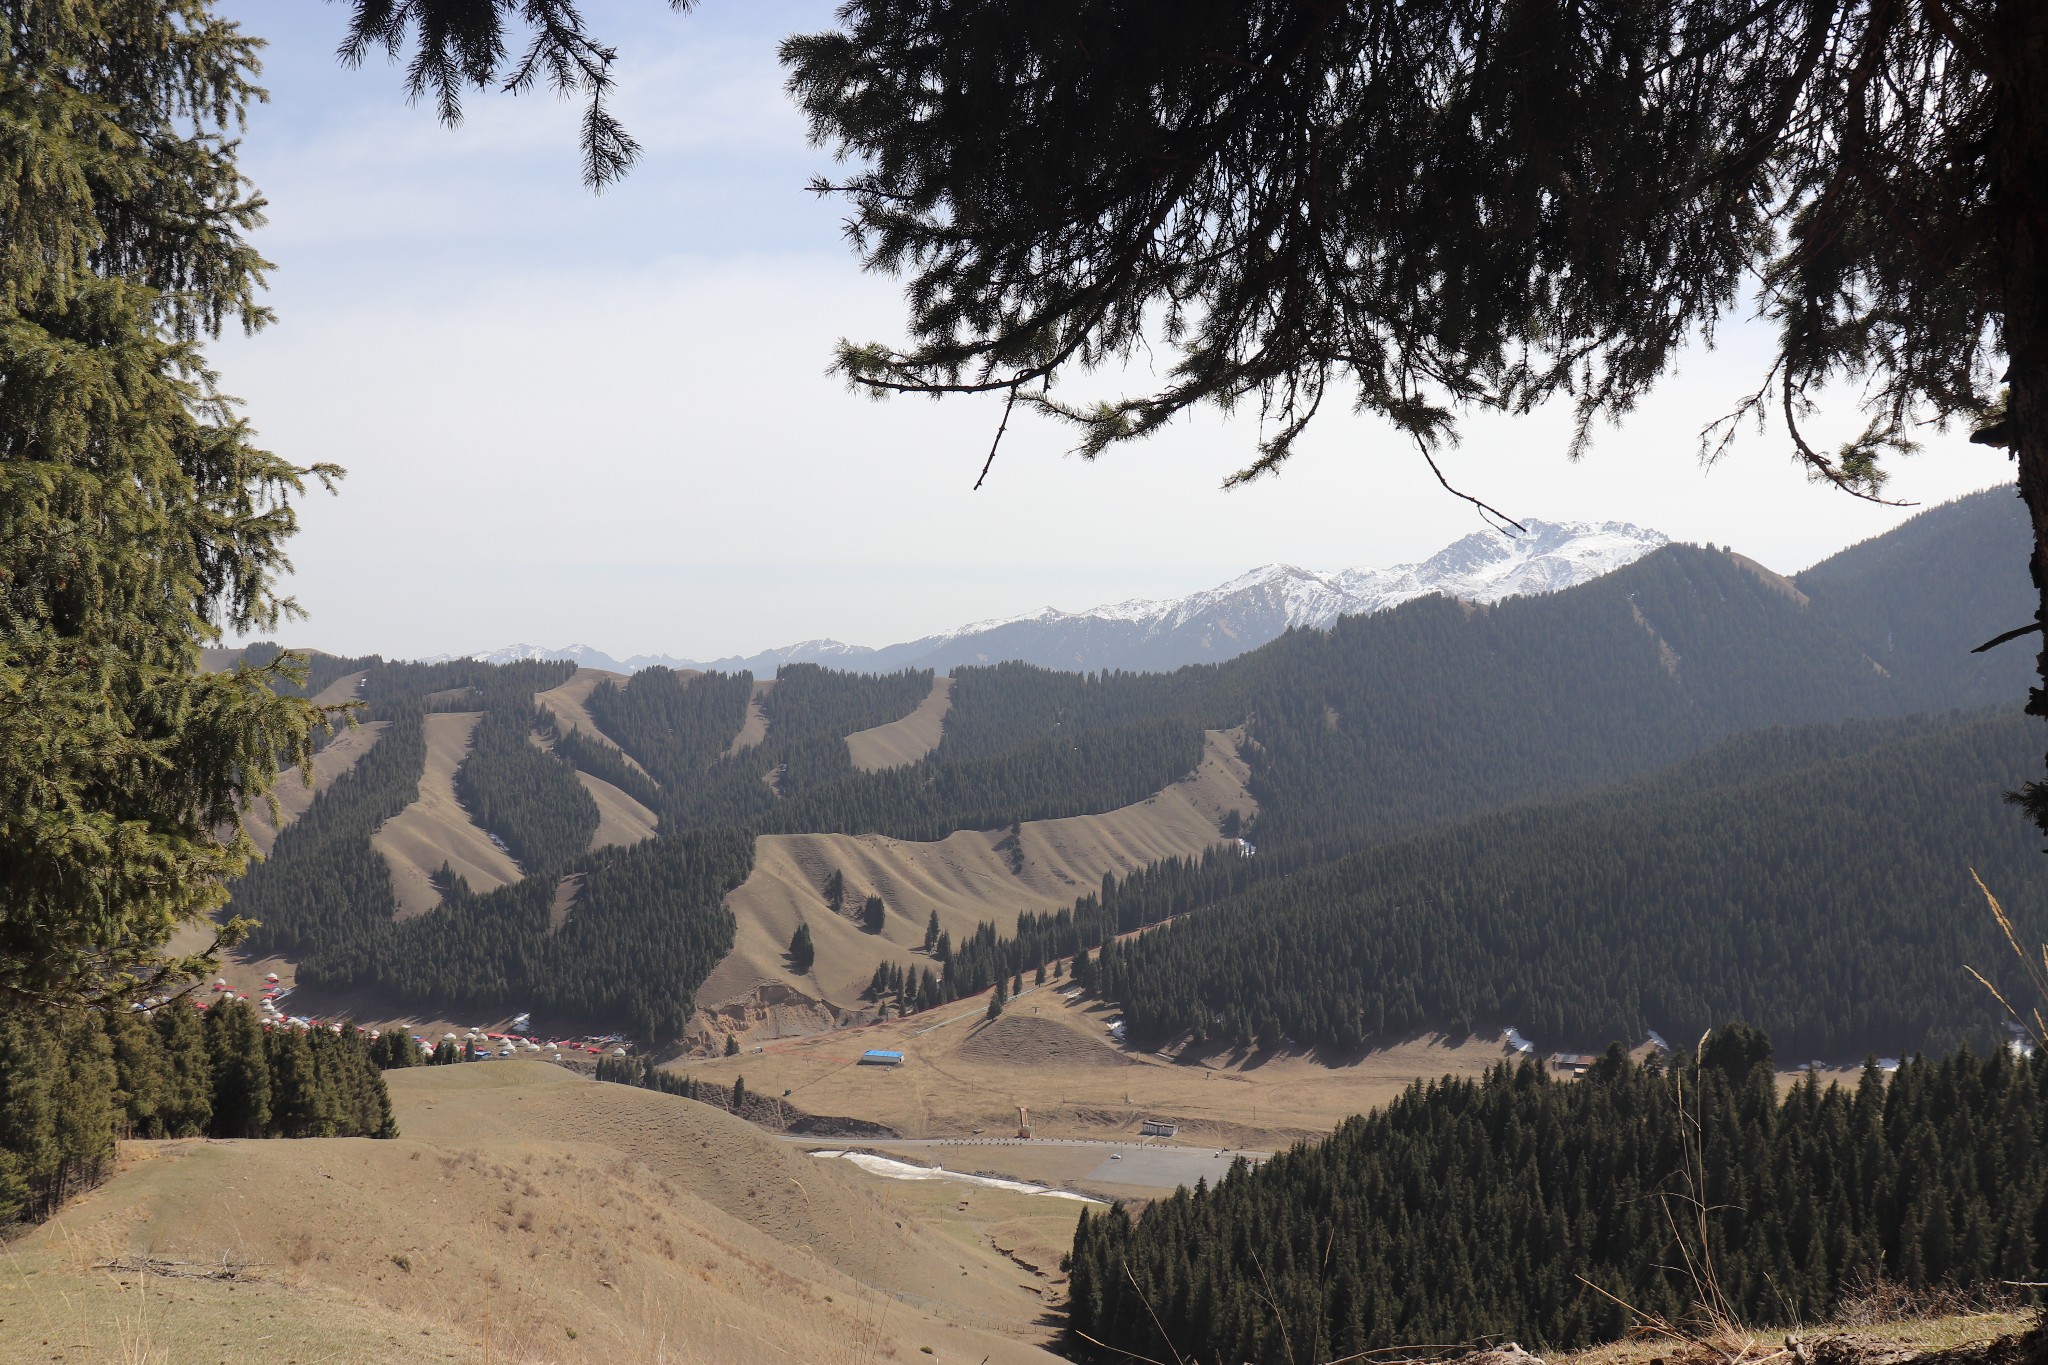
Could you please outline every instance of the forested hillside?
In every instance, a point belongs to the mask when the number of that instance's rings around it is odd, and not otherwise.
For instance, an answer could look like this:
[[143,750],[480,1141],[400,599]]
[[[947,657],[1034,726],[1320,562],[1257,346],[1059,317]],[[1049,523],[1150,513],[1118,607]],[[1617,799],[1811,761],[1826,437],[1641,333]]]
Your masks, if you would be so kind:
[[1872,1066],[1853,1090],[1807,1082],[1779,1101],[1765,1038],[1739,1027],[1716,1033],[1696,1065],[1637,1066],[1615,1047],[1581,1084],[1557,1084],[1535,1063],[1501,1067],[1482,1083],[1445,1079],[1253,1169],[1239,1160],[1218,1183],[1153,1203],[1135,1221],[1121,1208],[1082,1215],[1070,1260],[1070,1345],[1082,1359],[1219,1359],[1263,1364],[1352,1358],[1377,1348],[1508,1336],[1538,1351],[1618,1338],[1640,1312],[1678,1321],[1698,1298],[1686,1266],[1702,1264],[1688,1196],[1705,1205],[1715,1279],[1736,1315],[1749,1323],[1824,1321],[1845,1289],[1877,1274],[1912,1287],[2041,1279],[2048,1222],[2048,1060],[2017,1063],[2006,1053],[1910,1062],[1887,1082]]
[[1986,1037],[1988,999],[1962,966],[2003,974],[2012,964],[1968,875],[1973,867],[2014,904],[2039,905],[2048,894],[2048,874],[2035,839],[2000,798],[2009,773],[2041,744],[2035,726],[2006,710],[1946,721],[1870,724],[1749,735],[1665,774],[1592,797],[1534,804],[1386,845],[1257,885],[1101,955],[1092,982],[1122,1004],[1135,1037],[1302,1043],[1344,1051],[1427,1027],[1490,1031],[1512,1024],[1552,1046],[1642,1037],[1646,1028],[1689,1037],[1727,1016],[1753,1020],[1802,1056],[1847,1057]]
[[2039,642],[2023,639],[1978,656],[1969,651],[2032,618],[2036,606],[2024,566],[2030,533],[2024,508],[2010,489],[1991,489],[1922,513],[1890,533],[1851,547],[1797,575],[1795,583],[1810,596],[1815,614],[1869,652],[1917,707],[1935,708],[2001,701],[2025,694]]
[[[1124,806],[1172,784],[1199,762],[1205,729],[1241,728],[1257,815],[1258,856],[1161,867],[963,944],[950,981],[911,992],[940,997],[1176,913],[1208,909],[1090,968],[1147,1036],[1297,1042],[1344,1049],[1409,1028],[1514,1024],[1579,1041],[1743,1013],[1803,1050],[1898,1046],[1957,1036],[1961,995],[1947,973],[1969,925],[1963,870],[1974,862],[2018,896],[2036,887],[2034,863],[1996,799],[2028,762],[2016,722],[1761,732],[2004,699],[2009,668],[1966,655],[1978,631],[1937,606],[1947,593],[2004,613],[2004,503],[1986,494],[1933,512],[1787,582],[1725,551],[1674,545],[1578,589],[1480,608],[1439,598],[1285,637],[1226,663],[1163,674],[1064,675],[1013,663],[955,673],[941,743],[920,761],[869,773],[853,769],[844,736],[909,715],[932,689],[927,671],[873,677],[791,665],[765,690],[751,676],[650,669],[589,691],[586,711],[603,736],[570,729],[533,699],[568,679],[570,665],[322,661],[315,681],[361,664],[363,718],[387,724],[379,742],[279,837],[273,857],[237,886],[234,911],[263,921],[252,947],[301,957],[304,978],[480,1007],[540,1004],[668,1035],[732,933],[717,903],[752,834],[822,832],[924,839]],[[423,717],[438,710],[481,713],[453,783],[462,809],[514,859],[526,880],[487,895],[442,877],[443,909],[401,925],[373,834],[413,800],[424,767]],[[587,853],[599,816],[579,768],[657,813],[661,848]],[[1883,950],[1901,943],[1937,949],[1885,967]]]
[[401,922],[383,918],[328,937],[298,968],[304,985],[363,988],[464,1010],[519,1008],[541,1012],[562,1032],[574,1027],[614,1027],[661,1044],[680,1037],[694,1007],[694,990],[732,945],[733,920],[723,898],[745,878],[752,865],[753,839],[745,830],[687,831],[626,849],[600,849],[495,891],[477,895],[455,882],[439,910]]

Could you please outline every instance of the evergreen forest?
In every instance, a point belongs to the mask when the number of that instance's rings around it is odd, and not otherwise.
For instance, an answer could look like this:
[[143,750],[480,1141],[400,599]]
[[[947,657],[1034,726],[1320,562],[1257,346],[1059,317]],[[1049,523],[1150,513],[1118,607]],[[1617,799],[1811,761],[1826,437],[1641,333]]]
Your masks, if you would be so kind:
[[1069,1344],[1082,1359],[1220,1359],[1268,1365],[1347,1358],[1385,1347],[1507,1336],[1539,1352],[1618,1338],[1641,1311],[1675,1321],[1704,1301],[1749,1324],[1823,1321],[1845,1295],[1884,1278],[1915,1288],[2040,1280],[2048,1238],[2048,1060],[2017,1061],[2008,1051],[1910,1060],[1888,1079],[1873,1063],[1853,1088],[1805,1080],[1779,1099],[1766,1035],[1736,1025],[1713,1033],[1696,1057],[1636,1062],[1614,1045],[1580,1083],[1559,1083],[1536,1061],[1501,1065],[1484,1079],[1419,1083],[1383,1111],[1345,1121],[1323,1142],[1305,1143],[1254,1168],[1240,1157],[1219,1180],[1152,1203],[1135,1219],[1122,1207],[1082,1214],[1070,1256]]
[[244,1001],[224,999],[201,1010],[182,997],[147,1009],[35,1014],[14,1011],[0,1018],[0,1236],[11,1222],[45,1219],[73,1192],[97,1183],[110,1168],[116,1139],[207,1136],[224,1138],[393,1137],[396,1131],[374,1041],[350,1026],[334,1030],[267,1027]]
[[[1161,673],[1063,674],[1015,663],[957,669],[940,744],[921,760],[876,772],[853,769],[844,736],[909,715],[932,689],[928,671],[869,676],[788,664],[769,687],[748,675],[648,669],[587,694],[596,737],[535,703],[574,671],[568,663],[418,665],[315,657],[314,683],[363,670],[358,719],[382,734],[235,889],[233,912],[260,922],[250,946],[297,956],[306,983],[367,987],[456,1009],[541,1008],[559,1028],[607,1025],[661,1042],[675,1037],[734,931],[721,899],[750,870],[749,840],[762,833],[828,832],[926,839],[1141,801],[1193,769],[1209,729],[1235,736],[1260,813],[1242,828],[1257,856],[1224,851],[1107,880],[1068,908],[931,944],[929,967],[878,971],[870,995],[894,1010],[926,1008],[1068,959],[1087,984],[1122,1003],[1136,1037],[1349,1051],[1422,1028],[1485,1031],[1513,1023],[1546,1040],[1585,1042],[1742,1016],[1797,1050],[1840,1056],[1981,1038],[1982,1014],[1960,962],[2000,965],[1970,901],[1970,866],[2021,904],[2041,874],[2000,801],[2031,742],[2019,721],[1942,712],[2016,696],[2026,669],[1958,643],[2026,601],[1999,551],[2019,531],[2006,500],[1983,494],[1931,512],[1788,581],[1720,548],[1674,546],[1572,590],[1479,608],[1437,597],[1283,638],[1231,661]],[[465,809],[517,860],[525,880],[487,893],[443,877],[441,910],[401,924],[373,833],[414,798],[424,765],[423,718],[438,711],[481,713],[455,785]],[[591,851],[598,812],[578,773],[613,784],[659,816],[652,845]],[[1124,944],[1116,937],[1171,919],[1173,925]],[[1971,583],[1969,612],[1942,606]]]

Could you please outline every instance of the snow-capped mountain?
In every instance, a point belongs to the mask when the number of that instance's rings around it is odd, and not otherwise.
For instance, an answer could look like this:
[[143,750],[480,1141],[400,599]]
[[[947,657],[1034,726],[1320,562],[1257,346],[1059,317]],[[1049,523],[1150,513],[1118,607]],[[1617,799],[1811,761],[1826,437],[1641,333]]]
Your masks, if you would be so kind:
[[1065,670],[1166,670],[1196,662],[1217,662],[1256,648],[1294,627],[1327,629],[1341,616],[1373,613],[1434,593],[1487,604],[1515,596],[1558,591],[1609,573],[1668,543],[1662,533],[1625,523],[1555,523],[1531,520],[1523,533],[1480,532],[1467,536],[1420,563],[1325,573],[1282,564],[1262,566],[1217,587],[1179,599],[1126,601],[1074,613],[1048,607],[1037,613],[970,624],[955,631],[876,649],[822,638],[746,656],[700,661],[646,655],[620,660],[581,644],[553,651],[520,644],[470,657],[500,663],[524,659],[570,659],[587,666],[627,672],[654,665],[752,672],[765,678],[783,663],[814,662],[852,671],[881,672],[911,667],[948,671],[955,666],[1017,660]]

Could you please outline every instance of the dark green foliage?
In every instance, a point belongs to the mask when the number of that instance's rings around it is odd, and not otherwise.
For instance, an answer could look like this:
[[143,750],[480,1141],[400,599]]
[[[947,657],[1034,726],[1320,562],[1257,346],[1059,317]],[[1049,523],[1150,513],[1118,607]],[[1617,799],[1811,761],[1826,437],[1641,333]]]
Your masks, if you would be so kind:
[[[1074,423],[1085,456],[1150,435],[1192,408],[1254,406],[1265,420],[1242,480],[1278,467],[1319,410],[1344,400],[1382,416],[1425,448],[1449,439],[1467,408],[1526,409],[1568,394],[1582,444],[1596,419],[1629,413],[1677,357],[1765,280],[1779,334],[1751,404],[1796,422],[1822,387],[1847,375],[1860,386],[1869,429],[1839,453],[1793,444],[1814,475],[1867,493],[1883,483],[1880,457],[1914,448],[1915,423],[1981,415],[2005,359],[2031,353],[2037,288],[2028,241],[2043,209],[2028,185],[2048,158],[2029,63],[2048,34],[2034,5],[1879,9],[1839,0],[1786,7],[1679,0],[1591,8],[1356,0],[1310,11],[1276,0],[930,0],[850,0],[830,31],[788,38],[781,52],[814,138],[851,166],[831,187],[847,199],[848,236],[866,268],[901,275],[910,337],[902,346],[840,342],[836,370],[876,393],[1000,392]],[[1056,383],[1158,342],[1157,386],[1120,401],[1061,402]]]
[[384,1031],[370,1042],[370,1053],[372,1061],[380,1070],[401,1069],[430,1064],[432,1056],[412,1034],[403,1028],[395,1028]]
[[622,685],[608,681],[593,689],[585,704],[600,729],[640,763],[664,789],[691,790],[701,785],[706,771],[730,745],[744,723],[753,686],[752,675],[708,673],[687,677],[660,667],[643,670]]
[[754,819],[762,832],[880,833],[902,839],[937,840],[959,829],[999,829],[1021,820],[1057,818],[1103,811],[1139,801],[1186,775],[1200,762],[1203,740],[1200,726],[1171,719],[1041,741],[996,757],[967,762],[946,761],[943,745],[927,762],[850,776],[822,786],[792,792]]
[[82,1010],[36,1012],[0,1011],[0,1228],[18,1219],[37,1221],[49,1216],[70,1193],[99,1181],[114,1152],[117,1073],[112,1048],[96,1021]]
[[909,716],[932,690],[932,670],[907,670],[885,675],[837,672],[810,663],[782,665],[764,703],[770,722],[770,733],[805,739],[840,738]]
[[264,1028],[253,1011],[235,1002],[224,1001],[207,1011],[204,1034],[213,1082],[212,1131],[215,1136],[234,1138],[255,1138],[264,1136],[272,1124],[272,1078]]
[[140,1136],[183,1137],[206,1133],[211,1128],[213,1108],[213,1079],[201,1012],[175,1003],[152,1011],[152,1022],[158,1036],[158,1103],[154,1122],[131,1112],[130,1127]]
[[0,83],[10,170],[0,176],[0,805],[0,998],[37,1009],[125,1003],[208,968],[211,951],[176,961],[166,950],[175,932],[221,906],[250,849],[235,833],[241,805],[267,791],[277,766],[310,761],[320,717],[303,699],[279,694],[292,664],[205,670],[202,652],[224,636],[273,628],[295,610],[278,589],[306,480],[332,481],[333,466],[300,467],[261,448],[203,348],[230,320],[253,333],[272,317],[260,300],[267,264],[249,240],[265,204],[237,163],[245,113],[265,96],[256,83],[262,44],[204,0],[69,0],[61,9],[10,3]]
[[1417,1084],[1381,1114],[1347,1120],[1322,1144],[1303,1144],[1256,1169],[1235,1161],[1215,1184],[1153,1203],[1135,1222],[1120,1208],[1081,1216],[1070,1261],[1070,1334],[1079,1353],[1091,1338],[1120,1353],[1256,1362],[1327,1359],[1397,1344],[1510,1336],[1536,1349],[1567,1348],[1619,1336],[1632,1318],[1579,1276],[1642,1311],[1677,1320],[1696,1300],[1683,1266],[1700,1246],[1674,1242],[1674,1223],[1692,1238],[1691,1194],[1705,1203],[1717,1282],[1739,1316],[1753,1324],[1823,1320],[1844,1290],[1879,1274],[1916,1286],[2040,1278],[2048,1230],[2048,1059],[2019,1064],[2007,1053],[1910,1062],[1887,1083],[1873,1065],[1852,1090],[1808,1081],[1778,1100],[1767,1040],[1737,1027],[1673,1072],[1635,1065],[1615,1046],[1582,1083],[1553,1082],[1538,1063],[1499,1067],[1484,1080]]
[[1799,574],[1794,581],[1811,598],[1813,612],[1862,647],[1920,707],[1996,704],[2023,695],[2032,678],[2034,645],[2019,641],[1977,656],[1969,651],[2032,617],[2036,603],[2024,566],[2031,535],[2025,508],[2009,489],[1993,488],[1922,513],[1885,535],[1852,546]]
[[728,1035],[723,1051],[723,1055],[728,1056],[738,1055],[741,1050],[736,1036]]
[[72,1192],[96,1182],[106,1171],[116,1137],[213,1137],[395,1136],[388,1098],[366,1037],[354,1031],[266,1029],[246,1002],[221,1001],[201,1013],[181,998],[152,1010],[0,1012],[0,1224],[46,1218]]
[[[376,986],[405,998],[457,1008],[530,1010],[551,1014],[557,1033],[574,1025],[616,1022],[642,1036],[665,1042],[679,1036],[694,1006],[694,989],[731,947],[734,924],[722,898],[751,871],[753,840],[745,831],[689,831],[624,849],[601,849],[542,875],[483,894],[457,892],[432,914],[397,923],[387,919],[321,945],[300,964],[299,981],[310,986]],[[560,928],[551,928],[550,911],[562,878],[575,878],[573,904]]]
[[861,926],[867,933],[880,934],[885,924],[887,907],[880,896],[869,896],[864,900],[861,915]]
[[233,912],[260,922],[248,940],[254,952],[297,954],[352,937],[390,919],[397,909],[387,865],[369,842],[379,827],[416,799],[425,760],[423,713],[416,704],[401,704],[379,709],[388,726],[358,763],[339,778],[299,819],[280,833],[271,855],[234,886]]
[[590,737],[580,730],[562,731],[554,714],[542,707],[535,726],[542,735],[553,740],[555,753],[581,771],[615,786],[651,810],[658,810],[662,802],[657,787],[639,771],[631,767],[619,751]]
[[[300,652],[306,676],[300,683],[282,679],[272,685],[279,695],[310,697],[317,696],[343,677],[379,666],[385,661],[378,655],[351,657],[335,656],[314,649]],[[242,661],[250,667],[262,668],[286,652],[273,642],[259,641],[249,644],[243,651]]]
[[[1948,721],[1875,723],[1748,735],[1668,773],[1610,794],[1518,808],[1258,884],[1127,944],[1105,945],[1092,984],[1123,1003],[1134,1036],[1151,1041],[1189,1030],[1202,1038],[1271,1044],[1283,1039],[1344,1051],[1427,1027],[1488,1030],[1513,1023],[1550,1044],[1642,1035],[1643,1029],[1695,1037],[1712,1019],[1738,1011],[1767,1025],[1801,1055],[1852,1056],[1866,1048],[1899,1050],[1982,1035],[1988,1019],[1983,992],[1961,969],[1966,961],[2000,978],[2011,964],[1967,875],[1974,866],[2014,904],[2038,904],[2048,893],[2048,867],[1999,797],[2001,781],[2037,742],[2019,717],[1978,715]],[[1210,860],[1210,880],[1219,880],[1256,860]],[[1202,880],[1187,868],[1153,875],[1166,884]]]
[[571,762],[534,744],[531,737],[552,719],[533,705],[532,695],[564,681],[570,666],[516,665],[486,673],[476,686],[476,703],[483,711],[472,738],[472,748],[456,773],[456,793],[475,822],[497,837],[525,870],[537,870],[562,865],[586,850],[601,818],[594,800],[579,782]]
[[797,974],[804,974],[810,971],[815,959],[815,950],[808,924],[800,921],[791,939],[787,952],[792,968]]

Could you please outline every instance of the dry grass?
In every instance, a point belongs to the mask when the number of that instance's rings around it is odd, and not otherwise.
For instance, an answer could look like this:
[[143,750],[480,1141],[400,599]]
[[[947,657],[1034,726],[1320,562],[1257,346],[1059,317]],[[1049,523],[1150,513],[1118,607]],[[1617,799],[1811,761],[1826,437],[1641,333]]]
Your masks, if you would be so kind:
[[428,713],[422,720],[427,752],[416,800],[382,826],[372,838],[372,845],[388,864],[401,918],[430,910],[441,902],[430,878],[445,864],[466,879],[473,890],[481,893],[520,880],[522,873],[516,862],[474,823],[455,795],[454,775],[468,752],[483,712]]
[[[681,1064],[676,1069],[725,1084],[740,1074],[757,1093],[777,1095],[788,1088],[792,1103],[809,1112],[879,1121],[912,1138],[1006,1136],[1015,1128],[1015,1105],[1028,1105],[1038,1137],[1131,1138],[1147,1116],[1180,1119],[1185,1143],[1266,1150],[1326,1132],[1345,1117],[1383,1106],[1417,1079],[1480,1075],[1504,1058],[1498,1043],[1423,1037],[1375,1051],[1347,1065],[1325,1065],[1309,1057],[1229,1054],[1177,1061],[1111,1048],[1105,1026],[1118,1012],[1088,999],[1064,1000],[1063,982],[1025,990],[993,1028],[982,1021],[985,996],[883,1024],[767,1044],[759,1051]],[[908,1060],[896,1070],[857,1066],[861,1052],[870,1048],[901,1050]],[[1016,1159],[1013,1149],[991,1149],[990,1166]],[[1018,1178],[1047,1178],[1035,1169]]]
[[942,739],[944,718],[950,707],[951,677],[935,677],[930,692],[909,715],[892,722],[848,735],[846,741],[852,766],[859,771],[876,771],[916,762],[934,750]]
[[[935,1228],[890,1186],[806,1157],[715,1111],[657,1094],[588,1082],[533,1063],[399,1072],[392,1085],[406,1139],[132,1144],[127,1170],[0,1258],[0,1359],[176,1362],[463,1361],[875,1362],[893,1360],[1044,1362],[1043,1282],[963,1226]],[[244,1267],[225,1280],[137,1273],[135,1260]]]
[[[736,1032],[757,1039],[781,1035],[779,1021],[760,1005],[762,986],[775,987],[842,1010],[862,1010],[861,995],[880,961],[932,967],[917,951],[932,913],[957,941],[987,920],[1008,932],[1021,912],[1061,909],[1097,889],[1104,873],[1124,874],[1167,858],[1197,855],[1218,842],[1218,827],[1226,812],[1255,813],[1234,732],[1210,732],[1202,763],[1186,778],[1144,801],[1103,814],[1023,823],[1019,837],[1020,864],[1001,848],[1004,832],[962,831],[936,842],[913,842],[877,836],[781,835],[758,838],[754,872],[727,900],[737,922],[735,948],[698,990],[698,1000],[712,1013],[732,1007],[712,1023],[719,1033]],[[834,869],[844,874],[850,906],[878,894],[888,909],[883,931],[875,935],[825,907],[820,888]],[[784,954],[799,921],[810,924],[817,954],[811,973],[791,972]],[[793,1019],[794,1031],[816,1032],[816,1017]]]
[[[534,694],[536,705],[550,709],[563,729],[580,732],[620,753],[626,765],[643,776],[648,776],[639,764],[598,727],[587,709],[588,695],[604,682],[625,682],[626,675],[604,670],[579,667],[569,679],[556,688]],[[683,676],[696,676],[695,671],[683,670]]]

